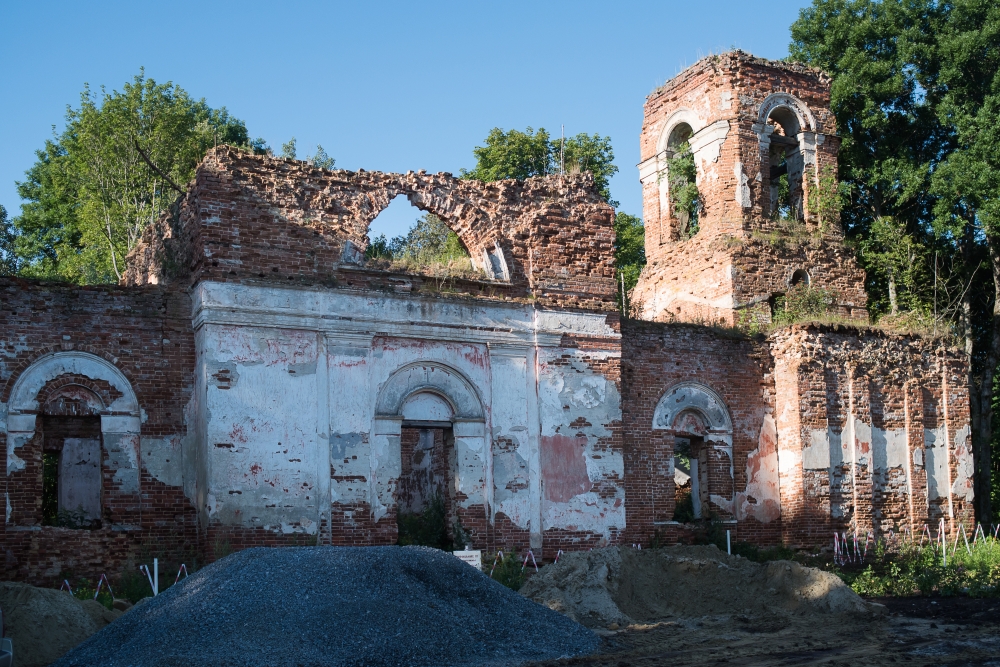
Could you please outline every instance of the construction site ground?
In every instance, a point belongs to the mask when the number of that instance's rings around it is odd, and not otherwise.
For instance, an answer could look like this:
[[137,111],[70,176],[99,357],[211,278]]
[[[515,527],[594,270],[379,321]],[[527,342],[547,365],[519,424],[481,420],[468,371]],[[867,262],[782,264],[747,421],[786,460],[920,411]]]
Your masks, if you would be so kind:
[[751,667],[811,665],[864,667],[894,665],[921,666],[1000,666],[1000,599],[906,597],[870,599],[885,606],[887,611],[880,617],[866,619],[847,616],[828,617],[819,623],[813,614],[797,618],[721,616],[682,619],[645,625],[637,624],[614,631],[604,631],[600,650],[595,654],[568,659],[530,663],[535,667],[573,666],[578,667],[607,667],[656,665],[691,666],[729,664]]

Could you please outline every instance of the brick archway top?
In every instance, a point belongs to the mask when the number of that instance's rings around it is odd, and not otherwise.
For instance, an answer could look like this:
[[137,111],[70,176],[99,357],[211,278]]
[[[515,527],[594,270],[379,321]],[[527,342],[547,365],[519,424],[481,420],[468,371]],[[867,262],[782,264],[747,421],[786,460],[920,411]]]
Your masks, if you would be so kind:
[[416,393],[427,392],[438,395],[450,405],[455,419],[465,421],[485,421],[482,400],[472,383],[459,371],[444,364],[433,362],[415,362],[402,367],[393,373],[380,388],[376,403],[376,418],[401,418],[405,401]]
[[676,128],[682,124],[686,124],[691,128],[692,134],[696,134],[707,125],[706,121],[695,112],[687,107],[681,107],[675,111],[664,121],[657,140],[657,154],[661,153],[669,148],[668,144],[671,135]]
[[35,414],[41,407],[38,401],[39,394],[48,383],[62,375],[76,375],[107,382],[119,394],[105,407],[108,411],[119,414],[126,414],[136,417],[140,416],[139,404],[131,384],[122,372],[108,361],[96,355],[79,351],[60,351],[47,354],[39,358],[19,376],[12,389],[8,403],[9,414]]
[[799,131],[805,131],[816,132],[817,123],[814,115],[805,102],[790,94],[782,92],[770,93],[761,103],[758,112],[757,123],[762,125],[766,123],[771,114],[777,109],[782,108],[789,110],[797,118],[799,125]]
[[725,403],[717,393],[707,386],[696,382],[684,382],[673,386],[661,397],[654,413],[653,428],[660,430],[672,430],[678,416],[685,412],[694,412],[702,418],[710,433],[733,433],[732,421]]

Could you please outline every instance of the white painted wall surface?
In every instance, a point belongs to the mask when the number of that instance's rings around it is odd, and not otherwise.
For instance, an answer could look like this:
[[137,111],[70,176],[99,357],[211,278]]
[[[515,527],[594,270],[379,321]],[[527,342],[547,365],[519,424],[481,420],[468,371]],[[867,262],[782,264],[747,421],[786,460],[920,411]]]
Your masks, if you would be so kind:
[[[582,353],[557,347],[565,333],[619,339],[603,315],[543,312],[526,305],[436,299],[417,296],[201,283],[195,288],[194,309],[199,376],[191,412],[203,425],[204,509],[209,519],[231,525],[313,533],[330,506],[368,504],[374,520],[384,519],[392,507],[400,469],[399,438],[406,398],[430,391],[450,401],[457,466],[455,484],[465,507],[483,506],[490,517],[501,511],[517,526],[531,531],[532,545],[539,545],[543,529],[555,528],[609,535],[613,528],[624,529],[623,457],[598,441],[611,436],[610,424],[622,417],[618,388],[590,366],[590,360],[603,361],[607,353]],[[579,464],[587,481],[577,494],[556,501],[544,499],[539,453],[541,434],[579,436],[582,445]],[[598,496],[597,484],[618,486],[611,498]],[[494,457],[499,441],[511,440],[515,446]],[[568,424],[581,417],[590,425],[571,429]],[[553,363],[569,355],[570,364]]]

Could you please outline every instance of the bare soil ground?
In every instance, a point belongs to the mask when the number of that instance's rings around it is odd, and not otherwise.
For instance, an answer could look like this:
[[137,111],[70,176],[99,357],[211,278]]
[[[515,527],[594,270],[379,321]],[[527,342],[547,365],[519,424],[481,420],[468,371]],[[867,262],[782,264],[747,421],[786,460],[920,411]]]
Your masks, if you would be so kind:
[[570,659],[533,663],[534,667],[569,665],[580,667],[735,665],[759,667],[813,665],[861,667],[895,665],[920,666],[1000,666],[1000,600],[957,598],[890,598],[871,600],[887,606],[886,615],[868,620],[842,616],[829,616],[824,623],[817,623],[815,617],[805,618],[714,616],[681,619],[645,625],[633,625],[615,632],[605,631],[601,648],[596,654]]
[[655,551],[639,552],[620,547],[570,555],[553,566],[548,566],[524,584],[522,594],[580,621],[603,637],[599,651],[587,656],[535,663],[535,667],[562,665],[605,667],[656,665],[691,666],[733,664],[743,666],[840,665],[855,667],[898,665],[1000,665],[1000,599],[940,598],[890,598],[863,601],[835,575],[782,560],[760,564],[724,554],[713,547],[671,547]]

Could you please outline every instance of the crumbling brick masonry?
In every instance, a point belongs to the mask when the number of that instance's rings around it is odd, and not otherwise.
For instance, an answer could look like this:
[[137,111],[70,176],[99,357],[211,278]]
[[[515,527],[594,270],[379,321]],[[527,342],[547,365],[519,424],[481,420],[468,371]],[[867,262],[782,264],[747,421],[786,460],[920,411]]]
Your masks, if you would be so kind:
[[[618,319],[612,249],[614,210],[600,198],[589,174],[483,184],[442,174],[331,171],[222,146],[209,152],[179,203],[144,232],[122,286],[81,287],[11,279],[0,280],[0,438],[5,444],[3,576],[41,583],[120,570],[140,554],[207,559],[253,545],[395,543],[398,513],[418,511],[435,493],[443,497],[450,534],[461,528],[476,549],[532,549],[537,558],[606,544],[688,540],[699,520],[721,520],[736,538],[763,544],[827,545],[835,531],[919,530],[924,523],[972,521],[966,356],[942,343],[857,327],[797,325],[754,338],[714,324],[770,320],[778,298],[801,281],[830,291],[841,314],[865,322],[863,279],[822,196],[835,174],[837,143],[825,75],[797,65],[767,62],[736,52],[704,59],[649,96],[641,139],[648,265],[631,297],[641,319]],[[456,232],[481,277],[398,274],[364,258],[369,224],[397,195],[438,216]],[[701,209],[699,231],[688,238],[671,209],[668,161],[686,143],[695,153]],[[674,476],[686,465],[690,497],[677,493]]]

